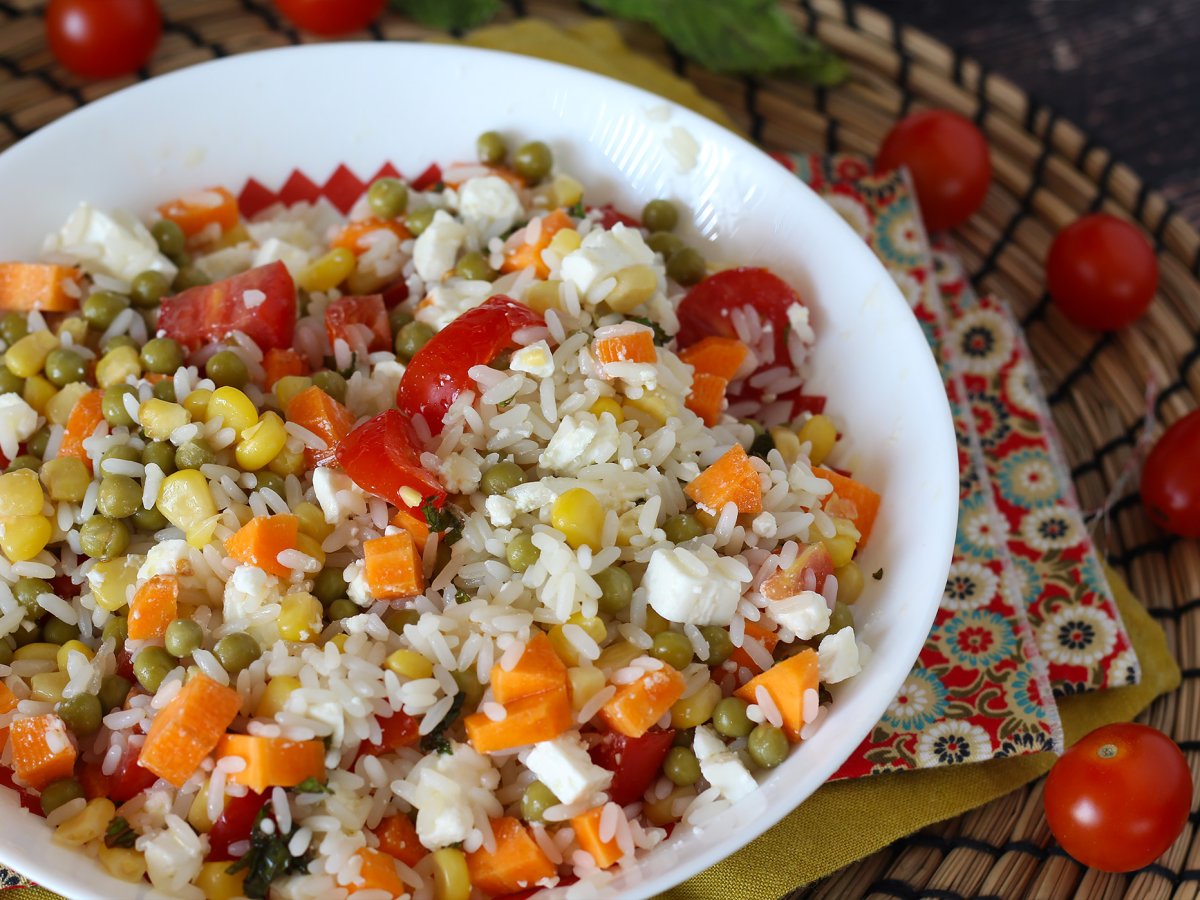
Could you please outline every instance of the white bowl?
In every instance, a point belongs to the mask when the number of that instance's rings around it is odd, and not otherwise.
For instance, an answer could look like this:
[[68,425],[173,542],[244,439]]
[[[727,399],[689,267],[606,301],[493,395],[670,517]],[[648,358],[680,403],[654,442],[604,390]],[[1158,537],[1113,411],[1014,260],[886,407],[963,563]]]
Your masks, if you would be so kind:
[[[884,498],[863,562],[865,571],[886,570],[882,581],[871,580],[856,610],[862,637],[874,651],[861,674],[833,690],[836,701],[824,726],[713,829],[678,836],[612,883],[612,897],[655,895],[732,853],[789,813],[822,784],[866,736],[897,691],[924,643],[943,590],[954,540],[958,491],[956,448],[947,400],[930,351],[907,305],[879,262],[847,225],[807,187],[752,145],[700,116],[630,86],[570,68],[507,54],[441,46],[373,43],[298,47],[232,57],[154,79],[96,102],[46,127],[0,156],[0,191],[7,213],[0,221],[0,259],[36,259],[44,234],[56,229],[80,200],[146,214],[166,198],[217,183],[236,190],[251,176],[276,189],[296,166],[320,183],[342,162],[365,179],[387,160],[413,176],[431,161],[472,160],[476,134],[493,127],[519,139],[546,139],[563,169],[582,178],[590,198],[636,212],[650,197],[669,196],[691,211],[690,237],[707,242],[709,256],[768,266],[795,284],[812,311],[817,340],[810,391],[828,395],[830,412],[844,425],[848,464]],[[12,791],[0,798],[0,859],[48,887],[72,897],[125,898],[156,896],[148,887],[114,881],[92,860],[52,844],[43,821],[19,808]]]

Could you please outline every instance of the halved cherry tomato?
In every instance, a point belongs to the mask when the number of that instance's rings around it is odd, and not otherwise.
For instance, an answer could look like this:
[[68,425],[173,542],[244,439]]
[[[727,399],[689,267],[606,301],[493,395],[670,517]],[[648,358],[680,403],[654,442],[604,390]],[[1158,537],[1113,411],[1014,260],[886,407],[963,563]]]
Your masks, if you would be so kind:
[[[400,410],[390,409],[357,427],[338,443],[336,450],[337,462],[359,487],[402,508],[415,508],[427,500],[439,507],[445,502],[446,493],[436,476],[422,465],[420,459],[421,447],[408,417]],[[420,499],[413,502],[410,491],[414,491]]]
[[[253,340],[264,352],[273,348],[288,348],[292,346],[296,314],[296,291],[292,277],[282,262],[274,262],[216,282],[191,288],[163,300],[158,319],[158,327],[184,346],[194,349],[208,342],[223,340],[231,331],[241,331]],[[262,297],[255,296],[247,303],[246,292],[260,292]]]
[[428,191],[438,184],[442,182],[442,171],[440,167],[436,162],[429,166],[411,182],[411,189],[421,191]]
[[481,305],[464,313],[436,334],[416,354],[403,374],[397,393],[397,406],[408,416],[422,415],[434,436],[442,431],[444,415],[456,398],[473,384],[468,373],[475,365],[487,365],[502,352],[513,347],[513,334],[524,328],[544,325],[544,320],[529,308],[503,295],[496,295]]
[[349,336],[349,329],[353,326],[365,327],[367,336],[366,345],[368,352],[390,349],[393,341],[386,307],[382,295],[373,294],[368,296],[342,297],[330,303],[325,312],[325,324],[331,347],[339,337],[353,347],[354,343]]
[[89,78],[110,78],[134,72],[147,62],[159,41],[162,29],[162,18],[156,0],[50,0],[45,9],[44,22],[48,46],[60,63],[76,74]]
[[620,223],[630,227],[637,228],[641,227],[641,223],[635,218],[619,211],[611,204],[605,204],[599,207],[593,207],[592,209],[598,208],[603,214],[600,223],[604,229],[608,230],[612,229],[615,224]]
[[1069,320],[1081,326],[1099,330],[1115,330],[1131,324],[1144,313],[1154,298],[1159,278],[1157,259],[1150,244],[1136,226],[1113,215],[1100,213],[1081,217],[1058,233],[1051,247],[1046,264],[1047,288],[1055,304]]
[[680,304],[678,312],[680,327],[677,338],[680,347],[687,347],[708,336],[738,337],[730,317],[733,310],[748,306],[756,311],[764,327],[773,330],[776,360],[786,360],[789,327],[788,310],[793,304],[804,305],[798,293],[782,279],[765,268],[734,268],[715,273],[694,286]]
[[127,747],[116,769],[109,778],[109,797],[117,804],[126,802],[151,786],[157,781],[157,775],[139,764],[140,752],[138,748]]
[[210,848],[207,859],[211,861],[221,861],[237,859],[229,850],[230,846],[249,839],[257,816],[268,800],[268,794],[251,791],[240,797],[228,797],[222,812],[215,822],[208,836]]
[[673,743],[675,730],[647,732],[637,739],[614,733],[606,733],[599,742],[591,746],[589,753],[594,763],[612,772],[614,776],[609,792],[612,801],[622,806],[639,800],[661,772],[663,762]]
[[381,729],[381,740],[377,743],[365,742],[360,745],[358,752],[359,757],[366,755],[379,755],[400,748],[416,744],[419,740],[419,720],[401,711],[396,711],[389,717],[379,717],[378,721]]
[[1200,538],[1200,423],[1200,410],[1196,410],[1171,425],[1157,441],[1146,460],[1141,477],[1141,494],[1144,506],[1151,520],[1167,531],[1188,538]]
[[336,36],[364,29],[379,16],[384,6],[384,0],[275,0],[276,5],[283,14],[297,26],[318,35],[327,36]]

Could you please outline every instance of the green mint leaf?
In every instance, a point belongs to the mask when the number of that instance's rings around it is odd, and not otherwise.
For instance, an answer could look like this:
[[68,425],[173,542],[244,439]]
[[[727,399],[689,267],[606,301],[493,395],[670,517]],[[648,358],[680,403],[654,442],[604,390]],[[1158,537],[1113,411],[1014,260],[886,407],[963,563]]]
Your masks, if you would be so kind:
[[581,199],[568,210],[569,214],[572,218],[581,219],[586,215],[586,209]]
[[769,433],[765,432],[756,436],[753,441],[748,452],[750,456],[755,456],[765,460],[770,451],[776,447],[773,439]]
[[292,856],[288,849],[288,843],[298,828],[294,827],[286,834],[280,834],[277,828],[269,834],[261,828],[267,809],[265,805],[257,814],[250,839],[250,850],[225,870],[232,875],[245,869],[246,873],[243,889],[245,896],[254,900],[265,900],[269,894],[271,883],[279,878],[290,874],[306,872],[312,854],[305,854],[298,857]]
[[109,824],[105,832],[104,841],[106,847],[111,848],[119,847],[124,848],[132,848],[136,841],[137,836],[126,819],[122,817],[115,817]]
[[653,330],[654,334],[653,342],[657,345],[662,346],[667,344],[671,338],[658,323],[645,316],[634,316],[627,317],[627,321],[635,322],[649,327]]
[[310,777],[296,785],[294,789],[297,793],[315,794],[326,793],[324,794],[332,793],[330,789],[323,783],[314,777]]
[[499,0],[395,0],[395,5],[416,22],[430,27],[453,31],[469,30],[487,23],[498,13],[501,7]]
[[437,507],[431,498],[425,498],[419,508],[431,530],[440,533],[447,533],[446,541],[448,545],[455,543],[462,535],[462,522],[458,515],[448,506]]
[[452,747],[448,740],[444,737],[444,733],[453,725],[460,715],[467,696],[461,691],[454,696],[451,707],[446,715],[432,731],[422,737],[419,743],[420,749],[426,753],[433,752],[448,754],[452,752]]

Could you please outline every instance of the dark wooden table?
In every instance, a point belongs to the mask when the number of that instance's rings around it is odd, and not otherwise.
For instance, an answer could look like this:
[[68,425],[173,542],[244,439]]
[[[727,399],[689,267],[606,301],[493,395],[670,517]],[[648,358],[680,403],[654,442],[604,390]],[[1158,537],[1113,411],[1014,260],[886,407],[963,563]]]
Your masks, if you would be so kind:
[[1194,224],[1200,225],[1200,0],[878,0],[876,5],[901,22],[917,27],[963,50],[1075,122],[1179,206]]

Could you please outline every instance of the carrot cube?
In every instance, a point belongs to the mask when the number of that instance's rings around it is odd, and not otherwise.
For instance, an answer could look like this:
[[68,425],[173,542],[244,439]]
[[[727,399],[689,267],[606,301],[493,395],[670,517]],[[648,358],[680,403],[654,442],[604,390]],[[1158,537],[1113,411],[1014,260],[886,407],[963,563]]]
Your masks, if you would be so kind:
[[354,429],[355,417],[347,408],[314,384],[290,399],[286,411],[287,420],[301,426],[324,440],[328,447],[324,450],[305,449],[305,456],[310,466],[332,457],[337,443]]
[[697,372],[693,378],[692,389],[685,402],[685,406],[701,418],[707,426],[712,427],[719,421],[724,406],[725,394],[728,383],[726,379],[720,376]]
[[396,868],[391,856],[371,848],[361,848],[356,854],[362,861],[357,884],[345,885],[347,892],[351,895],[361,891],[384,891],[395,897],[404,896],[408,891]]
[[55,713],[14,720],[10,727],[13,765],[17,776],[37,790],[43,790],[49,783],[72,776],[77,756],[77,750],[63,720]]
[[593,343],[593,350],[597,360],[603,365],[618,362],[633,362],[652,363],[656,361],[657,355],[653,340],[653,330],[644,326],[630,323],[616,327],[622,328],[622,333],[598,339]]
[[870,534],[879,509],[881,499],[880,495],[862,483],[834,471],[819,467],[813,467],[814,474],[831,482],[833,486],[833,494],[854,506],[855,514],[847,517],[853,521],[861,536],[859,547],[865,545]]
[[160,575],[152,578],[141,585],[134,595],[130,604],[128,618],[128,638],[135,640],[146,640],[162,638],[172,620],[176,618],[178,611],[179,579],[170,575]]
[[90,464],[89,457],[83,446],[83,441],[92,436],[96,428],[103,420],[102,403],[103,391],[93,390],[83,395],[76,403],[68,417],[59,450],[59,456],[74,456]]
[[572,221],[563,210],[557,209],[542,218],[539,237],[534,243],[522,243],[507,251],[500,270],[505,273],[520,271],[532,266],[539,279],[547,279],[551,271],[542,258],[542,251],[548,247],[553,237],[558,231],[572,227]]
[[306,376],[310,371],[308,361],[292,348],[280,348],[274,347],[267,351],[263,360],[265,375],[264,387],[269,391],[280,378],[288,376]]
[[464,720],[469,742],[478,753],[489,753],[553,739],[573,727],[574,721],[566,687],[561,687],[534,695],[520,698],[505,705],[506,717],[499,721],[494,721],[482,712],[467,716]]
[[685,681],[676,669],[664,664],[661,668],[649,671],[635,682],[619,686],[615,695],[600,709],[600,715],[612,730],[633,738],[641,737],[659,720],[682,695],[685,689]]
[[571,823],[580,847],[590,854],[599,868],[606,869],[618,861],[623,855],[614,836],[605,841],[600,838],[600,824],[605,805],[601,805],[572,818]]
[[567,679],[566,667],[555,652],[550,641],[544,632],[538,631],[529,642],[521,657],[511,670],[505,670],[498,664],[492,667],[490,681],[495,700],[503,704],[521,698],[565,686]]
[[428,850],[421,844],[412,821],[409,817],[403,814],[394,814],[383,819],[373,831],[379,840],[379,849],[411,867],[416,865],[428,854]]
[[192,194],[181,197],[157,208],[162,217],[177,223],[187,238],[194,237],[214,223],[222,234],[234,227],[240,221],[236,197],[224,187],[214,187]]
[[748,348],[743,342],[734,338],[715,336],[709,336],[694,344],[679,351],[678,356],[681,361],[694,367],[696,373],[716,376],[725,379],[728,383],[740,369],[748,354]]
[[63,265],[15,262],[0,263],[0,310],[12,310],[27,311],[33,309],[44,311],[63,312],[75,309],[79,304],[78,291],[64,287],[70,281],[77,289],[80,275],[75,269]]
[[779,710],[783,720],[783,728],[790,741],[798,742],[805,723],[803,712],[806,691],[818,691],[818,656],[815,650],[808,649],[777,663],[736,690],[735,694],[750,703],[757,703],[757,691],[760,686],[765,689]]
[[296,741],[282,738],[271,738],[251,735],[227,734],[220,741],[217,748],[217,757],[238,756],[246,761],[245,768],[228,776],[230,781],[245,785],[255,792],[262,792],[272,786],[293,787],[310,778],[323,782],[326,776],[324,743],[319,740]]
[[363,545],[365,578],[372,595],[378,599],[397,599],[416,596],[424,591],[424,572],[421,556],[410,532],[404,531],[396,534],[365,541]]
[[413,235],[403,224],[397,221],[387,221],[374,217],[348,223],[338,233],[329,244],[331,249],[341,248],[349,250],[357,256],[367,251],[372,244],[363,242],[363,238],[380,231],[390,231],[401,241],[408,239]]
[[495,851],[489,852],[482,847],[465,855],[471,883],[488,896],[504,895],[536,887],[538,883],[555,876],[558,870],[538,844],[524,824],[511,816],[490,820],[496,844]]
[[411,535],[418,549],[423,551],[430,533],[430,528],[426,520],[407,509],[399,508],[391,520],[390,524],[403,529]]
[[228,555],[242,563],[260,568],[269,573],[282,578],[290,577],[291,568],[279,562],[278,556],[283,550],[296,549],[299,531],[299,518],[291,514],[278,514],[267,516],[258,516],[251,519],[226,541],[226,551]]
[[713,515],[720,515],[726,503],[733,502],[740,513],[756,514],[762,511],[762,491],[759,475],[745,451],[740,445],[735,444],[732,448],[685,486],[685,492],[699,507]]
[[155,717],[139,757],[140,765],[180,788],[205,759],[215,749],[226,730],[239,713],[242,700],[236,690],[219,684],[203,674],[197,674],[190,679],[170,703]]

